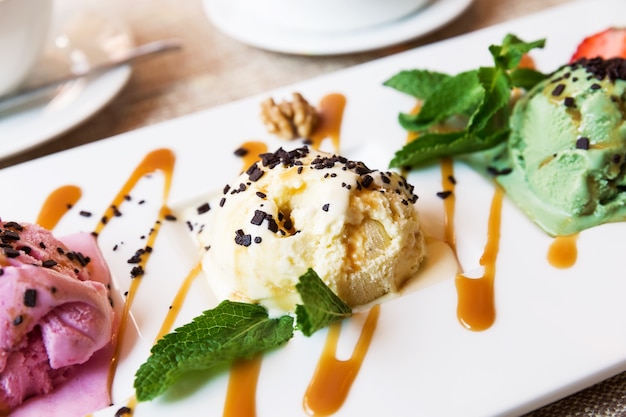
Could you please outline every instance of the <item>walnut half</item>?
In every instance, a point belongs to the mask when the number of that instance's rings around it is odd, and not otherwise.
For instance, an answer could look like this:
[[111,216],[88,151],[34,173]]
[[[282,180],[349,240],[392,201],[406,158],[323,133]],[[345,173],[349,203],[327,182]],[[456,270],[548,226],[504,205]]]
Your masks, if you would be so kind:
[[317,126],[319,121],[319,117],[316,109],[312,106],[301,95],[295,91],[292,95],[293,101],[283,101],[277,104],[271,97],[261,103],[261,118],[266,127],[268,132],[276,135],[284,139],[291,140],[298,138],[309,138],[312,133]]

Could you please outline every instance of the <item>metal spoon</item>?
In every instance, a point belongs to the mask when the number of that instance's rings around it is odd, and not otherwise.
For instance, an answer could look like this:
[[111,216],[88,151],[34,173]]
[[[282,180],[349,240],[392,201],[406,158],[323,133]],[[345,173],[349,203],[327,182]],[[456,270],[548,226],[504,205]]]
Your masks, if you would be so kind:
[[0,113],[15,109],[28,103],[39,97],[47,91],[66,83],[86,76],[104,72],[111,69],[127,64],[131,63],[141,58],[162,52],[178,50],[182,47],[181,41],[177,39],[166,39],[147,43],[136,47],[119,56],[112,60],[97,65],[73,72],[65,76],[52,80],[47,81],[41,84],[17,90],[17,91],[0,97]]

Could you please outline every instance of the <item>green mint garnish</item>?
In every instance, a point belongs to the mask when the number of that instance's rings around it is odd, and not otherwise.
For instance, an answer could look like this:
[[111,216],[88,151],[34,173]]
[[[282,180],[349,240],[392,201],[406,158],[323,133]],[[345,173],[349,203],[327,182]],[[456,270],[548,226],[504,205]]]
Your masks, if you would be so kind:
[[[494,67],[481,67],[477,69],[460,73],[453,76],[441,73],[422,70],[401,71],[383,84],[424,101],[418,114],[399,114],[399,122],[406,130],[418,133],[418,139],[410,142],[397,152],[390,163],[390,167],[407,168],[414,167],[440,157],[457,155],[491,148],[506,139],[509,133],[508,121],[511,92],[514,87],[529,89],[547,76],[539,72],[525,68],[517,68],[524,54],[536,48],[543,48],[545,40],[525,42],[511,34],[507,34],[500,45],[492,45],[489,49],[494,62]],[[462,125],[452,131],[440,132],[435,128],[452,118]]]
[[239,358],[250,358],[256,353],[276,347],[293,337],[293,318],[287,315],[276,319],[270,319],[266,309],[259,305],[227,301],[223,301],[216,308],[204,312],[189,323],[164,336],[151,350],[151,355],[136,373],[134,384],[138,401],[150,400],[161,394],[188,370],[204,370],[228,363]]
[[304,304],[296,306],[297,327],[305,336],[309,336],[318,330],[334,322],[350,316],[352,312],[351,308],[329,289],[315,271],[310,269],[299,278],[299,282],[296,287]]
[[[205,370],[230,363],[237,359],[250,358],[256,354],[277,347],[291,339],[294,333],[294,318],[287,314],[277,318],[269,318],[267,309],[260,305],[229,301],[223,301],[215,308],[204,312],[187,324],[166,335],[153,346],[150,357],[140,367],[135,376],[134,385],[138,402],[151,400],[162,394],[186,372],[193,370]],[[297,327],[307,336],[335,321],[350,316],[352,310],[332,292],[313,270],[309,270],[301,276],[296,287],[300,293],[303,304],[296,307]]]

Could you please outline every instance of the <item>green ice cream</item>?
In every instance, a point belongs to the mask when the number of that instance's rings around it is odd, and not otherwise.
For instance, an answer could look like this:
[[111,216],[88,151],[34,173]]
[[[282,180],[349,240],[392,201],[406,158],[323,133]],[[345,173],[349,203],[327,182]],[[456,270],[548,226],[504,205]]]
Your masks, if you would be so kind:
[[516,103],[510,120],[511,134],[509,140],[499,148],[500,158],[494,159],[492,170],[499,174],[496,178],[513,201],[550,235],[567,235],[604,223],[626,220],[626,61],[622,59],[594,59],[581,61],[563,67],[537,85]]

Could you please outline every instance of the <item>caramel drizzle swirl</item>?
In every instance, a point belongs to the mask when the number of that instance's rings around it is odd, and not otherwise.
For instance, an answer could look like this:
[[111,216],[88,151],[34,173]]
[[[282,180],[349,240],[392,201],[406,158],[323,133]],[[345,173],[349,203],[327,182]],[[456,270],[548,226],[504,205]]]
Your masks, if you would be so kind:
[[496,271],[496,262],[499,249],[502,202],[504,193],[502,188],[496,185],[495,192],[491,204],[488,227],[488,237],[480,263],[485,268],[482,276],[478,278],[468,278],[462,274],[458,274],[455,281],[458,295],[457,316],[462,325],[472,331],[482,331],[488,329],[495,322],[494,282]]
[[[166,205],[171,187],[175,160],[175,155],[171,150],[163,148],[155,150],[147,154],[141,162],[135,169],[107,209],[93,232],[96,237],[102,232],[110,220],[117,215],[119,207],[126,201],[127,197],[140,179],[149,174],[158,171],[162,172],[164,176],[164,183],[162,197],[162,206],[153,228],[147,239],[143,253],[135,268],[140,271],[144,270],[157,237],[163,220],[172,218],[171,210]],[[133,276],[131,282],[121,316],[118,332],[119,336],[111,360],[107,384],[110,394],[112,391],[112,386],[117,367],[130,312],[134,299],[142,279],[142,273]]]
[[242,160],[243,170],[245,170],[260,159],[260,155],[268,151],[267,145],[263,142],[257,141],[248,141],[242,144],[237,153]]
[[256,417],[256,390],[262,362],[262,355],[258,354],[252,358],[247,360],[242,359],[234,362],[230,368],[230,372],[227,393],[223,413],[223,417],[242,417],[240,416],[252,417]]
[[443,191],[447,195],[443,198],[444,210],[444,240],[451,248],[456,255],[456,245],[455,222],[454,223],[456,201],[455,192],[456,184],[456,180],[454,180],[454,167],[452,159],[447,157],[441,159],[440,165],[441,169],[441,182]]
[[320,119],[320,123],[311,136],[311,146],[315,149],[320,149],[322,143],[326,138],[330,138],[335,152],[338,153],[340,148],[340,137],[343,114],[346,103],[346,99],[344,95],[337,93],[325,95],[321,100],[318,107],[318,112]]
[[346,360],[337,360],[336,353],[341,327],[341,322],[332,323],[329,328],[325,345],[318,363],[313,377],[308,387],[303,400],[303,405],[308,414],[312,416],[328,416],[336,412],[344,403],[348,395],[353,382],[357,376],[370,345],[378,320],[381,305],[375,305],[370,309],[358,340],[351,357]]
[[576,263],[578,254],[577,243],[579,233],[569,235],[555,237],[550,246],[549,247],[547,257],[548,261],[554,268],[565,269],[572,267]]
[[54,229],[63,217],[80,199],[82,195],[82,191],[79,187],[72,185],[66,185],[60,187],[49,194],[41,208],[37,218],[36,223],[48,230]]

